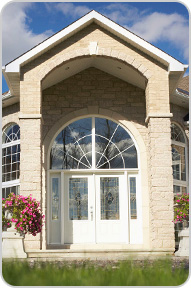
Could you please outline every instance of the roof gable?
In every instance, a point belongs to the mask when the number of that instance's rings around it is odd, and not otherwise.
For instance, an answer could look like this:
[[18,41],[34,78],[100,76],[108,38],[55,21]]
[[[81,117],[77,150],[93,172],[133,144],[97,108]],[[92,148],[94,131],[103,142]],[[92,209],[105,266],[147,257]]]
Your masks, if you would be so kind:
[[129,43],[140,50],[156,59],[160,62],[168,66],[169,71],[184,71],[187,66],[186,66],[166,53],[154,46],[138,36],[121,26],[104,16],[97,12],[93,10],[87,14],[76,21],[70,25],[47,39],[30,50],[25,53],[6,65],[4,69],[5,74],[10,72],[15,73],[20,72],[20,67],[26,63],[37,57],[76,33],[90,24],[94,22],[115,35]]

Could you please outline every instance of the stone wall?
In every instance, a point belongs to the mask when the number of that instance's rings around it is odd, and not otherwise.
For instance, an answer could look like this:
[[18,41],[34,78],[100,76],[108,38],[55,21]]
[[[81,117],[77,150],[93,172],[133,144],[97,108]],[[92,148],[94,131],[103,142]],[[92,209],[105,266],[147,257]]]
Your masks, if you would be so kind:
[[[145,142],[147,142],[147,130],[145,122],[146,113],[145,94],[143,90],[104,72],[95,68],[89,68],[65,80],[54,86],[43,91],[42,96],[42,104],[43,128],[42,132],[44,140],[47,133],[51,128],[53,124],[59,120],[62,116],[79,109],[86,108],[89,106],[96,106],[99,108],[108,109],[123,115],[125,119],[134,122],[136,127],[141,131]],[[74,118],[76,117],[74,113]]]
[[7,107],[3,108],[2,113],[2,128],[3,128],[9,124],[10,123],[15,123],[19,125],[20,125],[19,114],[20,108],[19,103],[17,103],[12,105],[11,105]]

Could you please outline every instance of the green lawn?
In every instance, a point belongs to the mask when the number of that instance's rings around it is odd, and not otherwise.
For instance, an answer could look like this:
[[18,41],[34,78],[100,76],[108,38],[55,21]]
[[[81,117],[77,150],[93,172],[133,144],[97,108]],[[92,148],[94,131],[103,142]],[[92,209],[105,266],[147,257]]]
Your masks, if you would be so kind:
[[67,262],[61,263],[37,262],[32,265],[27,262],[11,262],[3,261],[2,269],[4,280],[9,284],[16,286],[175,286],[183,284],[187,280],[189,272],[188,267],[183,266],[175,268],[170,260],[157,260],[151,263],[147,261],[138,264],[132,261],[126,261],[115,263],[109,263],[104,266],[96,266],[96,262],[92,263],[88,262],[78,263],[71,263],[67,264]]

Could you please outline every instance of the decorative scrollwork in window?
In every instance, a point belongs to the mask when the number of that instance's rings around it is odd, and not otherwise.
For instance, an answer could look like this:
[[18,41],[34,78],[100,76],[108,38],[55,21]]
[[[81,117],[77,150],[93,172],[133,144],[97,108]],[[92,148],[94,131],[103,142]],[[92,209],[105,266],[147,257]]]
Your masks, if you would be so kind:
[[[52,146],[50,157],[50,169],[89,169],[93,168],[98,169],[123,168],[138,168],[137,159],[137,151],[133,140],[127,131],[120,125],[108,119],[95,117],[87,118],[81,119],[70,124],[61,131],[56,138]],[[93,156],[96,164],[93,164]]]

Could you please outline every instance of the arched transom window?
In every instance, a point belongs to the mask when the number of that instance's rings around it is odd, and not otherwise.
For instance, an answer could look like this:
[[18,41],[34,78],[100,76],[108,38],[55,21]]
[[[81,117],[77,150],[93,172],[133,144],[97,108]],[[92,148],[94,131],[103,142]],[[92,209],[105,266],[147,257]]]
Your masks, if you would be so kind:
[[175,194],[180,193],[178,194],[186,193],[188,184],[187,177],[187,162],[186,164],[187,156],[187,149],[186,142],[184,134],[179,126],[173,123],[171,125],[171,131],[172,151],[172,158],[173,178],[173,184],[174,192]]
[[16,124],[13,123],[6,127],[4,131],[3,130],[2,141],[2,193],[2,197],[5,198],[12,192],[16,194],[18,194],[19,190],[19,186],[20,166],[20,127]]
[[67,126],[58,134],[53,143],[50,155],[50,169],[107,169],[138,168],[137,151],[133,140],[129,133],[119,124],[108,119],[96,117],[90,117],[75,121]]

